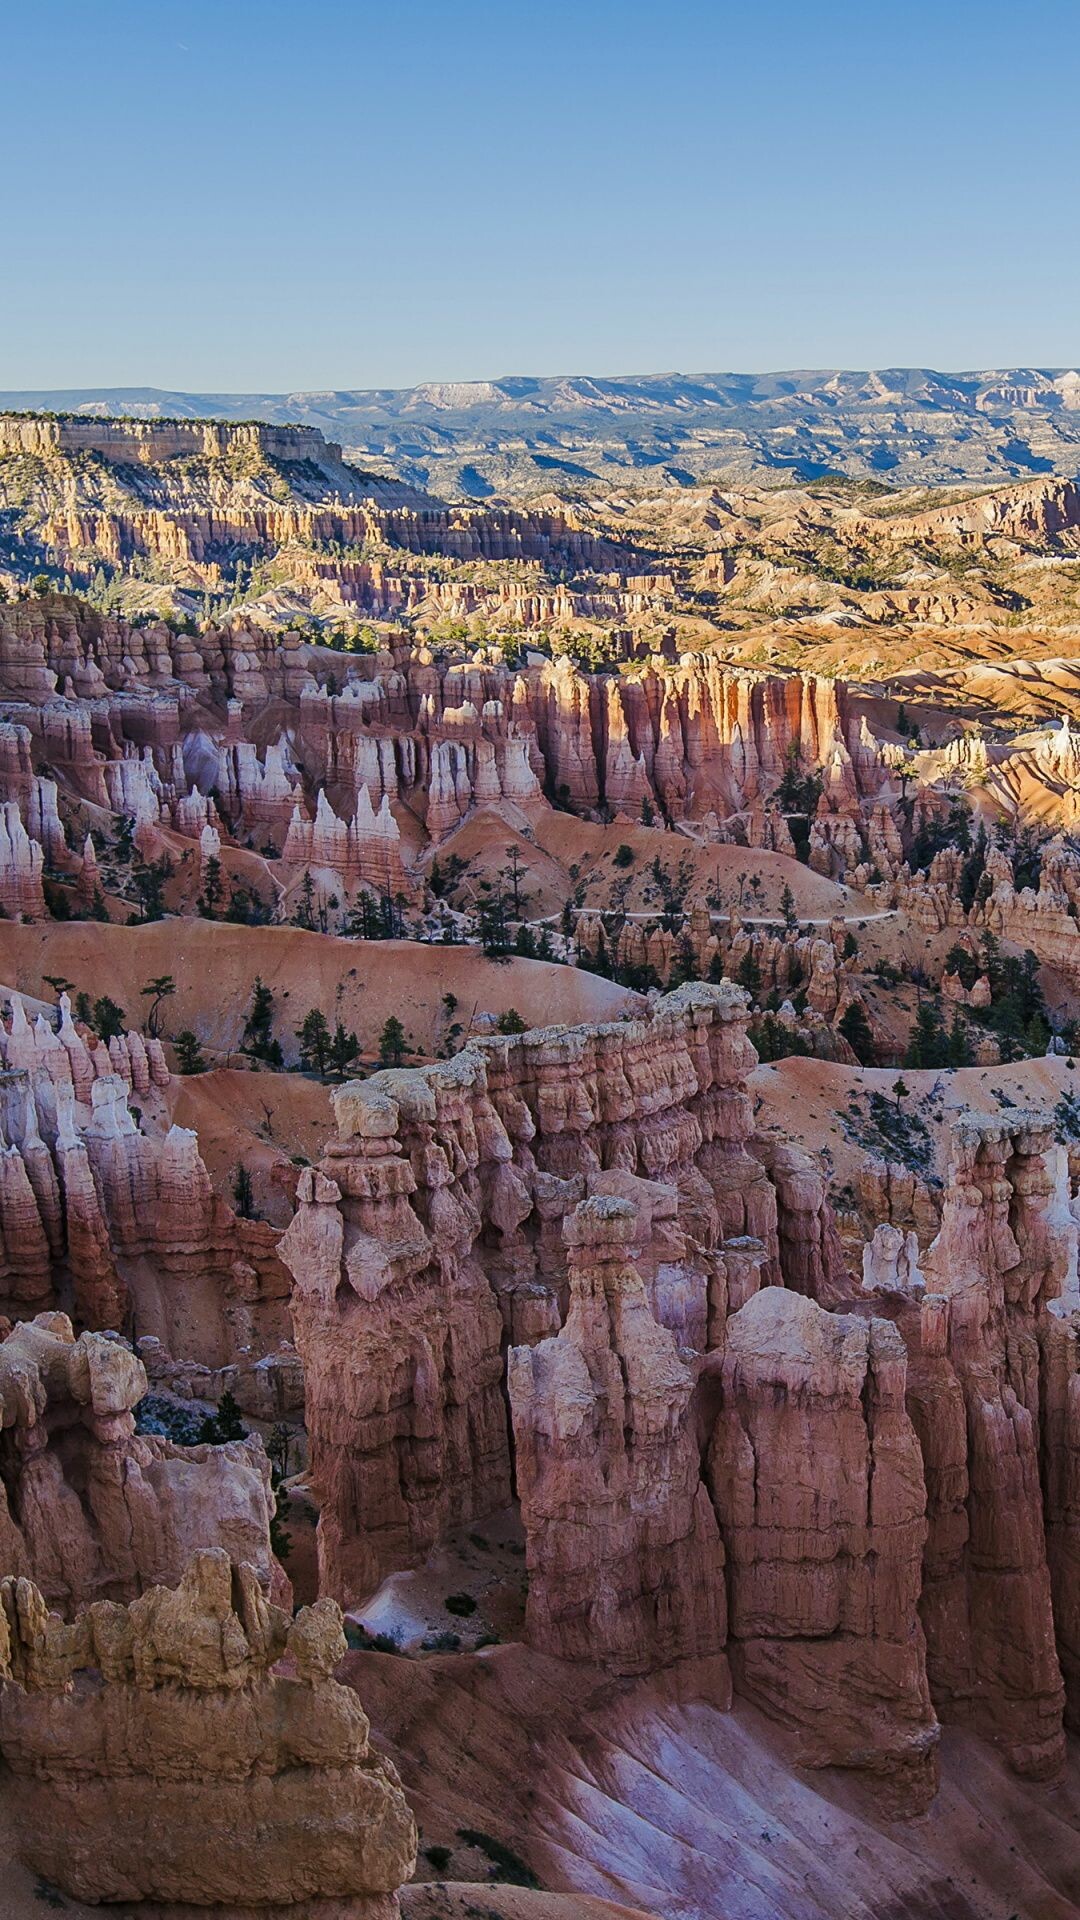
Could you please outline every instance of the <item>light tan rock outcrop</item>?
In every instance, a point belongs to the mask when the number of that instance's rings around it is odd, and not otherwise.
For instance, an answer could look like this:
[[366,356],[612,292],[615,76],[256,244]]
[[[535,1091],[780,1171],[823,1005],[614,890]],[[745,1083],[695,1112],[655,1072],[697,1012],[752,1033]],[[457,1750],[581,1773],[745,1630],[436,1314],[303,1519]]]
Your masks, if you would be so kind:
[[393,1920],[397,1888],[413,1873],[417,1831],[393,1767],[371,1751],[367,1719],[354,1693],[331,1677],[346,1649],[340,1613],[328,1599],[290,1616],[265,1600],[253,1570],[216,1549],[194,1555],[175,1588],[153,1587],[128,1607],[99,1601],[65,1627],[28,1579],[0,1581],[0,1739],[22,1861],[49,1883],[87,1902],[156,1901],[193,1907],[311,1911],[306,1903],[346,1901],[357,1920]]

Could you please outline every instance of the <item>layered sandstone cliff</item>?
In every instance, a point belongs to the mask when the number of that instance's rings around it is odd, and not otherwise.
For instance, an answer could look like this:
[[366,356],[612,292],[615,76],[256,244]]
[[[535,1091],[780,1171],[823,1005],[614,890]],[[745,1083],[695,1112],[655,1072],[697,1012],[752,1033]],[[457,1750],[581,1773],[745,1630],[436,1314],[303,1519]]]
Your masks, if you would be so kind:
[[[396,1565],[422,1557],[449,1526],[496,1507],[509,1496],[510,1452],[502,1348],[505,1337],[529,1343],[559,1331],[572,1292],[562,1225],[587,1192],[646,1205],[657,1221],[677,1214],[651,1267],[650,1296],[657,1313],[680,1336],[704,1344],[720,1340],[727,1312],[764,1280],[783,1277],[777,1189],[752,1149],[754,1123],[744,1079],[757,1058],[746,1039],[747,996],[726,983],[682,988],[659,1003],[652,1019],[594,1027],[540,1029],[472,1044],[446,1064],[381,1073],[335,1096],[338,1132],[319,1168],[301,1173],[297,1213],[277,1252],[294,1276],[293,1317],[306,1380],[313,1480],[319,1495],[321,1567],[329,1591],[355,1598]],[[822,1182],[813,1187],[809,1175],[785,1214],[793,1280],[839,1275]],[[816,1251],[808,1266],[801,1255],[800,1231]]]

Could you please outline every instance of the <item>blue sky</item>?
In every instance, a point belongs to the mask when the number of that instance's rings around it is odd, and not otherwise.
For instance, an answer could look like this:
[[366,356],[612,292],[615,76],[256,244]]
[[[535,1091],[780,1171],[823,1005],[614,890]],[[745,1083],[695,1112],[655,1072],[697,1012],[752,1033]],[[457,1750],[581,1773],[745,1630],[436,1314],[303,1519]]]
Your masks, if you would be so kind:
[[577,0],[538,4],[245,0],[41,0],[8,11],[2,47],[0,388],[144,384],[210,390],[365,387],[513,373],[686,371],[820,366],[1074,364],[1080,356],[1080,259],[1075,124],[1080,66],[1080,8],[1074,0],[881,4]]

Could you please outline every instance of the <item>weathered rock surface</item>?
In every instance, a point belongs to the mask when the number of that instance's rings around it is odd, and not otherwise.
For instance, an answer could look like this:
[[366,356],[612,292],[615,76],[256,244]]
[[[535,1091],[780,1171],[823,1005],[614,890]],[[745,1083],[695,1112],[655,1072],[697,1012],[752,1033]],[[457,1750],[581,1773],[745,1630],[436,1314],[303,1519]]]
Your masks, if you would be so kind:
[[331,1677],[346,1648],[340,1612],[329,1599],[300,1611],[295,1620],[265,1600],[253,1570],[216,1549],[194,1555],[176,1588],[154,1587],[126,1607],[100,1600],[65,1627],[30,1580],[8,1578],[0,1582],[0,1739],[15,1809],[20,1856],[32,1871],[76,1898],[96,1902],[150,1900],[191,1906],[288,1909],[300,1902],[347,1899],[358,1920],[393,1920],[396,1889],[413,1873],[417,1830],[393,1768],[369,1747],[368,1721],[355,1694]]
[[[721,1655],[726,1639],[723,1547],[701,1475],[691,1404],[695,1372],[679,1354],[673,1335],[654,1319],[642,1279],[632,1264],[638,1218],[628,1200],[599,1195],[580,1203],[563,1227],[569,1249],[570,1305],[565,1323],[556,1337],[509,1352],[509,1391],[513,1417],[517,1485],[528,1544],[528,1635],[541,1650],[568,1659],[591,1660],[623,1673],[642,1673],[675,1660]],[[728,1694],[726,1663],[719,1659],[705,1688],[713,1699]]]
[[[292,1311],[305,1376],[324,1581],[339,1596],[360,1594],[394,1566],[423,1555],[446,1528],[503,1504],[508,1494],[510,1455],[502,1342],[534,1341],[558,1330],[570,1299],[562,1221],[591,1190],[627,1179],[631,1198],[663,1212],[662,1191],[674,1196],[675,1221],[654,1238],[652,1292],[660,1317],[702,1345],[720,1339],[732,1286],[740,1301],[766,1278],[780,1279],[784,1256],[777,1238],[777,1191],[748,1145],[754,1124],[744,1080],[756,1057],[746,1038],[747,998],[739,988],[726,984],[682,988],[659,1003],[652,1021],[538,1030],[474,1043],[445,1065],[381,1073],[334,1096],[339,1131],[319,1169],[301,1174],[298,1211],[277,1252],[295,1277]],[[807,1188],[787,1240],[801,1278],[821,1277],[831,1249],[823,1184]]]
[[729,1319],[721,1370],[722,1404],[709,1448],[708,1477],[728,1554],[731,1654],[737,1687],[796,1734],[797,1751],[804,1764],[852,1766],[888,1777],[891,1791],[910,1807],[928,1803],[935,1789],[937,1728],[926,1677],[924,1640],[918,1616],[926,1501],[918,1442],[904,1406],[905,1350],[897,1331],[884,1321],[828,1313],[811,1300],[784,1289],[767,1287]]
[[155,1336],[173,1359],[218,1369],[239,1363],[244,1372],[282,1344],[288,1333],[288,1276],[275,1255],[276,1231],[264,1222],[243,1220],[214,1193],[193,1132],[175,1125],[145,1132],[131,1109],[135,1096],[145,1102],[170,1081],[161,1042],[132,1032],[103,1043],[74,1025],[66,996],[61,996],[59,1029],[40,1014],[31,1027],[18,997],[12,1000],[10,1029],[0,1026],[0,1045],[6,1069],[0,1089],[0,1307],[14,1316],[55,1306],[69,1309],[81,1325]]
[[269,1462],[259,1439],[185,1447],[155,1435],[136,1435],[132,1409],[147,1391],[144,1366],[122,1342],[88,1331],[76,1338],[63,1314],[46,1314],[17,1325],[0,1344],[0,1568],[35,1580],[49,1603],[68,1613],[88,1600],[129,1600],[155,1581],[176,1581],[194,1549],[223,1546],[252,1567],[264,1591],[285,1585],[269,1546],[272,1509]]
[[387,1073],[344,1087],[334,1098],[339,1133],[320,1169],[301,1173],[298,1212],[277,1249],[295,1279],[291,1311],[305,1373],[313,1482],[320,1501],[319,1546],[322,1583],[334,1594],[358,1598],[392,1567],[422,1558],[446,1528],[506,1503],[510,1490],[510,1462],[502,1386],[502,1317],[473,1247],[481,1230],[480,1167],[495,1171],[510,1160],[509,1143],[486,1095],[482,1063],[467,1051],[445,1067]]
[[[1047,1117],[1016,1115],[993,1119],[972,1115],[955,1128],[940,1232],[923,1259],[927,1290],[920,1306],[900,1320],[910,1342],[909,1401],[925,1461],[929,1528],[922,1602],[931,1686],[940,1710],[966,1719],[1004,1746],[1017,1769],[1037,1777],[1052,1774],[1062,1765],[1064,1688],[1057,1655],[1040,1463],[1040,1424],[1047,1421],[1052,1434],[1055,1560],[1063,1609],[1063,1638],[1076,1647],[1068,1580],[1061,1577],[1075,1550],[1075,1523],[1068,1498],[1070,1371],[1065,1351],[1080,1301],[1076,1283],[1077,1229],[1069,1208],[1063,1149],[1055,1145]],[[1046,1398],[1040,1389],[1040,1356],[1048,1354]]]

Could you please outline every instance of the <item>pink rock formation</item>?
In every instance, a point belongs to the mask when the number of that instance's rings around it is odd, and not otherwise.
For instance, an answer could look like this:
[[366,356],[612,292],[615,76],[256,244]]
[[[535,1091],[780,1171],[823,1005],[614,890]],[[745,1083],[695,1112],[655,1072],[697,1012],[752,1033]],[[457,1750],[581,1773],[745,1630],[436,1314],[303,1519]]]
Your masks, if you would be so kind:
[[[653,1318],[643,1281],[632,1264],[638,1217],[627,1200],[599,1195],[580,1204],[564,1223],[570,1265],[570,1306],[558,1336],[509,1352],[509,1392],[513,1416],[517,1483],[527,1540],[529,1583],[527,1632],[536,1647],[563,1658],[597,1661],[621,1673],[642,1673],[675,1660],[721,1655],[726,1636],[723,1552],[711,1504],[702,1481],[691,1409],[695,1374],[679,1355],[673,1335]],[[727,1665],[721,1658],[703,1688],[727,1700]]]
[[297,1903],[345,1901],[356,1920],[394,1920],[397,1887],[413,1873],[417,1830],[393,1767],[371,1751],[367,1719],[354,1693],[331,1677],[346,1649],[340,1613],[329,1599],[301,1610],[295,1619],[265,1601],[254,1571],[218,1549],[195,1554],[175,1589],[156,1586],[126,1607],[100,1600],[65,1627],[28,1579],[0,1581],[0,1733],[21,1859],[37,1874],[77,1899],[92,1902],[178,1902],[190,1907],[311,1911]]
[[[1054,1774],[1063,1762],[1063,1684],[1057,1656],[1040,1474],[1040,1324],[1063,1292],[1080,1306],[1076,1283],[1076,1228],[1062,1190],[1065,1164],[1046,1121],[1019,1113],[999,1120],[972,1116],[955,1127],[940,1233],[924,1257],[927,1292],[918,1312],[901,1320],[910,1348],[909,1402],[925,1460],[929,1527],[922,1604],[932,1691],[942,1714],[967,1719],[1003,1746],[1017,1770],[1040,1778]],[[1073,1529],[1058,1481],[1057,1550],[1066,1563],[1073,1549]],[[1068,1385],[1058,1376],[1058,1400],[1048,1403],[1059,1423]]]
[[304,1169],[298,1189],[299,1210],[277,1251],[295,1278],[291,1312],[306,1379],[312,1480],[320,1502],[319,1549],[322,1586],[340,1596],[361,1597],[384,1572],[423,1556],[447,1528],[505,1503],[511,1490],[508,1439],[502,1396],[501,1314],[473,1249],[481,1227],[478,1169],[510,1148],[485,1093],[482,1063],[467,1051],[445,1067],[387,1073],[347,1086],[333,1097],[339,1132],[319,1170]]
[[816,1303],[784,1289],[766,1288],[729,1319],[721,1372],[722,1405],[709,1449],[709,1481],[727,1551],[732,1663],[736,1686],[792,1731],[803,1764],[848,1766],[881,1774],[908,1809],[927,1804],[936,1787],[936,1723],[928,1689],[918,1605],[926,1524],[922,1466],[915,1431],[904,1409],[905,1355],[902,1339],[887,1322],[826,1313]]
[[349,822],[337,818],[322,788],[318,793],[315,821],[308,821],[295,806],[284,842],[283,855],[285,862],[328,871],[339,877],[346,888],[362,882],[392,897],[408,886],[400,850],[400,831],[385,794],[376,813],[367,786],[360,787],[354,819]]
[[0,1093],[0,1124],[6,1144],[0,1151],[0,1310],[17,1313],[69,1305],[82,1325],[156,1335],[173,1358],[217,1368],[239,1363],[243,1372],[279,1346],[288,1334],[288,1276],[275,1255],[277,1231],[264,1222],[241,1220],[213,1191],[193,1132],[172,1125],[161,1133],[141,1130],[129,1108],[129,1093],[150,1096],[170,1079],[160,1042],[133,1034],[88,1046],[62,1000],[59,1033],[40,1017],[32,1028],[15,998],[10,1032],[0,1037],[7,1071]]
[[270,1552],[269,1529],[273,1506],[268,1459],[258,1439],[184,1448],[156,1435],[136,1435],[132,1410],[148,1389],[144,1367],[123,1343],[93,1332],[74,1337],[70,1321],[62,1314],[46,1314],[19,1324],[0,1345],[0,1405],[5,1471],[0,1488],[0,1567],[35,1580],[50,1603],[69,1613],[87,1600],[131,1598],[153,1581],[175,1582],[194,1548],[224,1545],[255,1568],[264,1591],[284,1584]]
[[46,913],[42,880],[44,856],[40,842],[30,837],[23,824],[17,801],[0,802],[0,904],[9,917],[43,918]]
[[532,1342],[559,1328],[569,1294],[562,1221],[586,1195],[628,1183],[632,1203],[678,1215],[656,1235],[647,1265],[660,1317],[702,1345],[720,1340],[730,1301],[740,1303],[790,1256],[799,1283],[833,1285],[834,1242],[820,1177],[784,1164],[786,1238],[777,1236],[777,1190],[750,1146],[754,1123],[744,1078],[757,1059],[746,1038],[747,998],[740,988],[724,984],[682,988],[659,1003],[650,1022],[544,1029],[476,1042],[446,1064],[379,1074],[334,1096],[339,1132],[318,1170],[301,1173],[297,1213],[277,1251],[295,1278],[291,1313],[304,1370],[323,1580],[336,1595],[361,1596],[386,1572],[423,1556],[449,1527],[502,1505],[509,1485],[509,1435],[503,1388],[502,1338]]

